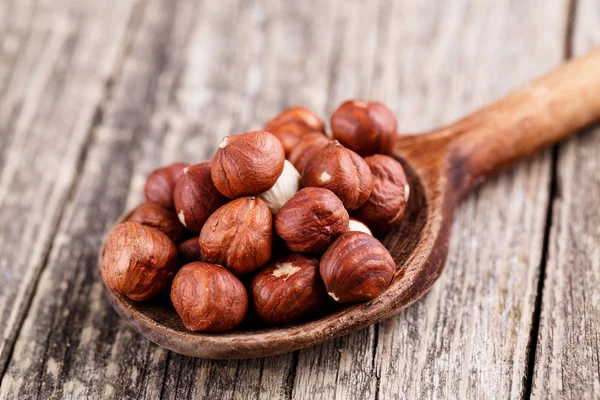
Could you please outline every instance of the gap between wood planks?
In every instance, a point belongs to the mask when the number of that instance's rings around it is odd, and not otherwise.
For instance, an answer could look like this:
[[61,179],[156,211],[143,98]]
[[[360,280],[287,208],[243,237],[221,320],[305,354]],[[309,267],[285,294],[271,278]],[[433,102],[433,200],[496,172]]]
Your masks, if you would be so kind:
[[[547,208],[542,251],[542,256],[540,262],[540,271],[538,281],[538,285],[532,322],[528,351],[528,363],[525,378],[525,399],[531,398],[536,361],[536,355],[538,342],[540,321],[543,297],[544,283],[546,275],[546,266],[548,261],[550,234],[553,223],[553,210],[555,202],[557,196],[558,174],[557,168],[558,164],[558,149],[560,144],[552,146],[551,175],[549,199]],[[567,19],[564,46],[564,59],[567,60],[573,56],[573,37],[577,12],[578,0],[569,0],[568,5]]]
[[[123,63],[132,43],[132,39],[135,29],[131,29],[126,32],[123,39],[114,65],[103,86],[101,99],[98,103],[84,141],[81,152],[75,166],[75,174],[67,193],[67,197],[59,211],[56,223],[51,232],[51,238],[44,252],[41,266],[38,272],[29,288],[26,299],[23,304],[24,311],[16,323],[17,327],[11,334],[7,341],[5,356],[0,359],[0,387],[6,373],[15,348],[16,341],[20,333],[32,302],[39,288],[39,280],[47,266],[49,258],[56,243],[56,235],[62,223],[65,212],[74,200],[74,196],[81,180],[83,168],[87,160],[88,152],[94,140],[94,133],[103,120],[105,106],[111,98],[114,85],[120,78]],[[139,26],[144,14],[145,1],[139,0],[134,6],[134,10],[126,23],[126,27]]]

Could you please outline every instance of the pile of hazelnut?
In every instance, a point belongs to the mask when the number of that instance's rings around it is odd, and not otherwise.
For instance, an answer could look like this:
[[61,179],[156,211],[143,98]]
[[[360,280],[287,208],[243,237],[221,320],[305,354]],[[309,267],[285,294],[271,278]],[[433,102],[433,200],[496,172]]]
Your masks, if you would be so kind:
[[177,163],[152,171],[145,185],[146,203],[139,206],[108,235],[103,251],[101,265],[103,280],[108,287],[134,301],[144,301],[169,289],[171,302],[183,323],[189,330],[219,332],[231,330],[243,321],[251,304],[257,316],[268,325],[287,324],[307,319],[327,302],[349,303],[373,300],[389,286],[396,272],[395,262],[386,248],[371,233],[382,234],[399,224],[404,215],[410,188],[402,166],[387,154],[391,152],[397,128],[396,117],[382,103],[351,100],[343,103],[331,117],[333,141],[326,135],[323,120],[304,107],[289,108],[267,123],[263,130],[224,137],[212,161],[193,165]]

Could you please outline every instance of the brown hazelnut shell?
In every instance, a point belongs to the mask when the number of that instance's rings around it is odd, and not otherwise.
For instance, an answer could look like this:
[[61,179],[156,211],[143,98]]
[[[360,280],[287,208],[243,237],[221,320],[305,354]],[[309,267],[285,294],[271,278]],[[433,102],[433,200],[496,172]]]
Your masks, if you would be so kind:
[[385,233],[400,223],[405,213],[410,189],[403,167],[399,162],[389,156],[381,155],[373,155],[375,156],[365,157],[365,161],[369,166],[372,173],[374,182],[372,192],[365,204],[353,213],[354,216],[366,224],[376,233]]
[[272,214],[265,202],[257,197],[242,197],[231,202],[218,209],[207,221],[200,234],[199,241],[201,252],[210,262],[223,265],[238,276],[254,271],[267,263],[271,256],[273,239],[272,224]]
[[358,100],[348,100],[340,105],[338,109],[334,112],[331,118],[331,127],[334,138],[340,141],[343,145],[364,157],[370,155],[379,153],[383,154],[387,154],[391,153],[397,133],[397,121],[395,116],[386,106],[381,103],[375,102],[366,102]]
[[301,137],[300,139],[291,150],[288,156],[288,160],[293,164],[297,171],[302,172],[307,162],[325,147],[330,141],[330,139],[320,132],[312,132]]
[[363,232],[348,232],[339,237],[326,251],[320,261],[320,272],[329,296],[340,303],[350,303],[370,300],[376,298],[391,284],[395,271],[395,263],[389,251],[375,238]]
[[127,221],[116,226],[107,237],[103,250],[101,262],[101,269],[102,277],[106,285],[117,292],[135,301],[147,300],[160,292],[170,283],[177,268],[177,250],[172,240],[156,228],[145,226],[137,222]]
[[314,312],[323,303],[327,296],[324,285],[319,274],[319,264],[317,259],[307,255],[296,253],[292,253],[265,267],[253,278],[251,285],[252,301],[256,312],[260,319],[269,324],[285,324],[299,321]]
[[312,252],[316,253],[324,251],[339,235],[348,231],[349,227],[349,216],[340,199],[328,189],[310,187],[302,189],[280,209],[275,218],[275,228],[279,236],[283,239],[290,250],[298,252]]
[[169,237],[175,244],[179,243],[185,234],[185,230],[175,213],[156,204],[146,203],[137,207],[132,211],[127,220],[137,222],[143,225],[150,226],[158,229]]
[[212,180],[219,191],[227,197],[233,199],[248,195],[256,195],[266,191],[273,186],[281,174],[284,167],[285,155],[283,147],[278,139],[267,131],[254,131],[236,135],[225,137],[221,142],[212,162],[211,169]]
[[183,175],[183,169],[190,165],[187,163],[175,163],[152,171],[147,178],[144,188],[144,192],[147,203],[153,203],[170,210],[174,209],[173,193],[176,181]]
[[193,232],[199,232],[210,215],[217,209],[226,203],[229,200],[219,192],[213,183],[211,176],[211,164],[207,162],[194,165],[186,168],[183,174],[177,182],[174,189],[174,198],[175,210],[180,221],[186,228]]
[[286,109],[279,114],[274,118],[265,124],[264,128],[266,131],[273,132],[283,125],[292,123],[303,127],[305,131],[313,131],[324,132],[324,122],[320,117],[306,107],[298,106],[294,106]]
[[338,196],[348,210],[355,210],[365,203],[371,193],[373,182],[370,169],[364,160],[357,154],[341,145],[338,141],[334,140],[329,143],[308,162],[304,168],[302,175],[302,182],[305,187],[319,187],[329,189]]
[[296,147],[303,137],[309,134],[315,132],[306,129],[305,127],[297,124],[292,123],[288,123],[280,126],[277,128],[269,132],[273,134],[281,143],[284,149],[286,157],[288,157],[292,150]]
[[179,265],[182,266],[194,262],[205,262],[207,261],[202,254],[200,249],[198,237],[193,237],[182,242],[178,247],[178,253]]
[[194,331],[223,332],[233,329],[243,321],[248,309],[248,297],[244,285],[228,270],[218,265],[199,262],[193,262],[182,267],[176,275],[171,288],[171,299],[174,307],[187,329]]

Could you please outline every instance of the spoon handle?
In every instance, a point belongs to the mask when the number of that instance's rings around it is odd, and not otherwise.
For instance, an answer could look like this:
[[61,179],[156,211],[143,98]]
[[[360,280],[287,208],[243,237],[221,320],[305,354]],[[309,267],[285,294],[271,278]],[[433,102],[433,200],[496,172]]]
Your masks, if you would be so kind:
[[460,181],[459,185],[463,191],[521,159],[526,157],[543,148],[551,145],[600,119],[600,48],[596,48],[586,55],[569,61],[547,75],[509,94],[504,98],[481,109],[451,125],[432,133],[445,144],[446,151],[450,152],[450,165],[452,175]]

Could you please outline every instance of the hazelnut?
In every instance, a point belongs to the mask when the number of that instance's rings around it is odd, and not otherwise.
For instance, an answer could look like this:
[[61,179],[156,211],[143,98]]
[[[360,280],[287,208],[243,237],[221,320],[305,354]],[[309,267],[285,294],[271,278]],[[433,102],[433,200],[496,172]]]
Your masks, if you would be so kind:
[[133,221],[156,228],[167,235],[173,242],[178,243],[180,242],[184,234],[184,228],[180,223],[175,213],[164,208],[156,204],[149,203],[145,203],[134,209],[127,219],[129,221]]
[[176,213],[181,223],[188,229],[193,232],[199,232],[210,215],[218,208],[226,203],[229,200],[219,192],[213,183],[211,177],[211,168],[210,163],[201,163],[185,168],[183,174],[177,182],[174,191],[174,200]]
[[186,163],[177,163],[154,170],[147,178],[144,189],[145,197],[147,202],[156,204],[168,209],[174,209],[173,194],[174,187],[176,182],[183,173],[183,169],[190,165]]
[[[273,134],[281,143],[283,147],[286,157],[290,154],[292,150],[296,147],[302,138],[306,135],[315,132],[308,130],[303,126],[293,123],[289,123],[280,126],[273,130],[268,132]],[[319,132],[318,133],[323,134]]]
[[338,196],[348,210],[355,210],[364,204],[371,193],[373,183],[370,169],[364,160],[357,154],[341,145],[338,141],[334,140],[327,145],[306,164],[302,176],[302,182],[305,187],[322,187],[330,190]]
[[338,140],[345,146],[362,156],[366,156],[378,153],[388,154],[392,151],[395,138],[397,134],[397,120],[393,113],[383,104],[376,102],[367,102],[356,100],[350,100],[343,103],[333,114],[331,118],[331,126],[334,138]]
[[264,128],[266,131],[273,132],[283,125],[292,123],[303,127],[305,131],[313,131],[324,132],[324,123],[317,115],[307,108],[299,106],[295,106],[286,109],[274,118],[265,124]]
[[162,291],[170,282],[177,267],[177,250],[173,242],[163,233],[155,228],[142,225],[138,222],[128,221],[116,226],[108,236],[102,253],[101,268],[102,277],[107,286],[119,293],[135,301],[147,300]]
[[276,214],[285,203],[290,199],[300,190],[301,184],[301,176],[291,163],[287,160],[285,160],[284,168],[282,173],[273,187],[259,196],[267,205],[273,214]]
[[326,146],[331,140],[323,134],[318,132],[314,132],[302,136],[298,142],[290,152],[288,158],[288,159],[301,174],[307,162]]
[[262,269],[254,278],[251,283],[251,289],[253,304],[256,312],[260,319],[269,324],[283,324],[295,322],[309,315],[321,305],[326,297],[325,289],[319,274],[319,264],[316,258],[301,254],[293,253]]
[[200,250],[199,241],[199,237],[193,237],[182,242],[178,247],[178,252],[179,264],[180,266],[199,261],[203,262],[207,261],[202,254]]
[[182,267],[176,275],[171,288],[171,299],[174,307],[186,328],[193,331],[200,331],[221,332],[233,329],[244,319],[248,308],[248,298],[246,290],[241,282],[230,272],[222,266],[199,262],[193,262]]
[[322,252],[340,235],[349,230],[349,215],[339,198],[329,190],[311,187],[302,189],[280,209],[275,218],[275,227],[278,234],[285,242],[290,250],[298,252]]
[[373,236],[371,231],[367,225],[360,221],[356,219],[351,217],[349,221],[349,231],[354,232],[362,232],[370,235]]
[[233,201],[218,209],[207,221],[200,234],[199,242],[202,254],[211,262],[224,265],[236,275],[242,275],[255,270],[267,263],[271,256],[273,235],[272,230],[272,218],[271,213],[265,202],[256,197],[244,197]]
[[378,240],[367,234],[360,232],[348,232],[339,237],[327,250],[321,259],[320,272],[329,296],[339,303],[347,303],[371,300],[378,296],[391,284],[395,271],[395,263],[390,253]]
[[355,211],[354,215],[369,226],[375,233],[384,233],[400,223],[405,213],[407,203],[410,192],[410,188],[405,174],[403,168],[399,162],[389,156],[381,155],[373,155],[375,156],[366,157],[365,161],[370,168],[374,181],[372,193],[366,202],[362,207]]
[[268,190],[273,186],[283,171],[285,156],[283,148],[279,140],[270,133],[263,131],[255,131],[227,137],[222,140],[212,162],[211,169],[212,180],[219,191],[225,196],[233,199],[241,196],[259,194]]

